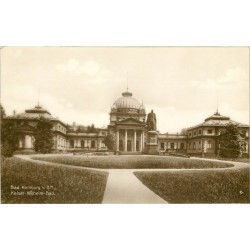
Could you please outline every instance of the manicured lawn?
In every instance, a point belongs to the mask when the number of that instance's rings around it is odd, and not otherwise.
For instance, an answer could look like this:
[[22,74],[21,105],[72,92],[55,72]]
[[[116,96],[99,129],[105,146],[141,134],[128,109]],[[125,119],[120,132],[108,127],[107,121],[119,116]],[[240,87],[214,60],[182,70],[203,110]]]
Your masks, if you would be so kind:
[[70,165],[81,166],[90,168],[113,169],[146,169],[150,168],[167,169],[194,169],[217,168],[224,168],[231,167],[234,165],[227,163],[217,162],[213,162],[200,160],[183,158],[174,157],[158,156],[124,156],[126,155],[118,156],[63,156],[64,155],[52,156],[47,155],[45,156],[34,156],[33,159],[36,159],[51,162],[65,164]]
[[139,180],[150,189],[169,203],[249,203],[249,167],[244,168],[226,169],[215,170],[191,171],[182,171],[152,172],[136,172],[134,173]]
[[[44,164],[38,163],[33,163],[13,157],[14,158],[5,159],[1,166],[1,202],[4,203],[44,203],[91,203],[101,203],[102,201],[107,181],[108,173],[99,171],[70,168],[56,165],[52,166],[45,163]],[[37,193],[31,195],[27,195],[27,191],[33,191]],[[19,190],[13,188],[13,186],[19,186]],[[15,195],[15,192],[19,192],[19,195]],[[40,186],[40,190],[36,189]],[[20,193],[25,191],[25,194]]]

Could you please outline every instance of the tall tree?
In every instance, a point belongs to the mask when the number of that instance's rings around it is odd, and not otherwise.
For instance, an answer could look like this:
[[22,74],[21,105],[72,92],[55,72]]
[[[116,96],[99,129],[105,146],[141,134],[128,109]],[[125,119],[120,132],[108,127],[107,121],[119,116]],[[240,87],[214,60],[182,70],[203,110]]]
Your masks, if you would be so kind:
[[51,121],[50,120],[43,117],[40,117],[37,124],[34,134],[35,139],[34,146],[35,151],[39,153],[50,153],[52,150],[54,144],[53,141],[53,133],[52,129],[53,125]]
[[17,134],[15,130],[15,125],[12,121],[6,120],[4,119],[5,115],[5,111],[1,104],[0,103],[1,121],[1,155],[5,157],[11,157],[16,149],[17,149],[17,141],[18,139]]
[[219,136],[219,140],[220,148],[219,155],[224,158],[235,158],[239,157],[242,151],[243,142],[237,125],[230,123],[229,123],[226,127],[224,132]]

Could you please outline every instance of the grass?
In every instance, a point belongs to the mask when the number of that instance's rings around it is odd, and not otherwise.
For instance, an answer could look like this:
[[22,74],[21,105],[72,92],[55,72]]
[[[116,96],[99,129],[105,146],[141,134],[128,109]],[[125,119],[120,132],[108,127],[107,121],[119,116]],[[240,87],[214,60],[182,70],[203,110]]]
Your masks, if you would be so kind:
[[185,170],[181,171],[161,172],[135,172],[136,177],[146,186],[169,203],[242,203],[249,203],[249,167],[243,168],[227,169],[221,170],[189,171]]
[[61,155],[57,156],[36,156],[32,158],[35,159],[56,163],[86,167],[90,168],[105,169],[152,169],[156,168],[161,169],[196,169],[219,168],[223,168],[232,167],[233,165],[228,163],[207,161],[200,160],[175,157],[155,156],[92,156],[88,157],[84,156],[64,156]]
[[[3,161],[1,165],[1,203],[34,204],[44,204],[51,203],[55,204],[60,203],[66,204],[73,203],[101,203],[102,201],[107,181],[108,173],[96,171],[72,168],[48,164],[34,163],[13,157]],[[38,193],[35,195],[27,195],[28,189]],[[23,195],[14,195],[16,191],[26,193]],[[19,190],[14,190],[12,186],[19,186]],[[41,190],[33,190],[35,187],[40,187]],[[28,187],[27,191],[24,187]]]

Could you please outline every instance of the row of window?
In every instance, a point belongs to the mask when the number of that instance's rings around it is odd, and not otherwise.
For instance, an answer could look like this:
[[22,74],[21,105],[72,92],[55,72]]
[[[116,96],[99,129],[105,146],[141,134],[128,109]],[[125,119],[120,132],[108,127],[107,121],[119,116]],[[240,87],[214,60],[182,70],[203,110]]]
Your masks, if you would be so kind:
[[[81,147],[80,145],[81,148],[88,147],[89,147],[88,141],[83,140],[82,139],[80,143]],[[75,142],[72,138],[70,141],[69,139],[70,147],[75,148],[73,147],[78,147],[78,144],[76,143]],[[92,140],[90,142],[90,148],[95,148],[96,146],[96,141]]]
[[[173,142],[171,143],[170,144],[170,149],[184,149],[184,143],[180,143],[180,147],[179,144],[177,144]],[[165,150],[165,143],[163,142],[160,143],[160,148],[161,150]],[[175,146],[176,144],[176,148]]]
[[[193,134],[193,136],[202,135],[202,129],[199,129],[197,133],[197,130],[193,131],[194,132],[190,131],[189,133],[189,137],[192,137]],[[206,134],[213,134],[213,129],[208,129],[203,131],[206,131]]]
[[66,128],[63,126],[59,124],[56,124],[53,129],[59,131],[60,131],[64,133],[66,133]]
[[58,142],[57,143],[57,147],[62,147],[66,148],[66,139],[60,138],[56,139],[55,139],[54,143]]
[[[201,141],[197,141],[195,142],[190,142],[189,145],[189,149],[192,150],[201,150],[202,148],[202,143]],[[211,149],[212,147],[212,143],[211,141],[207,141],[207,143],[204,143],[203,146],[204,149]]]

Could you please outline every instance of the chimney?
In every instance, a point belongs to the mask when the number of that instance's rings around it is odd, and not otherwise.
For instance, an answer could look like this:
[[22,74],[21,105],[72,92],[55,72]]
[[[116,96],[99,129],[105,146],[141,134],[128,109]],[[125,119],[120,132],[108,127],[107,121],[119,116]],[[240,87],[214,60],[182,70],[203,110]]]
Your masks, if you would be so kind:
[[16,111],[14,109],[13,111],[13,116],[17,115],[16,114]]
[[73,130],[76,131],[77,129],[76,124],[77,123],[73,122]]

